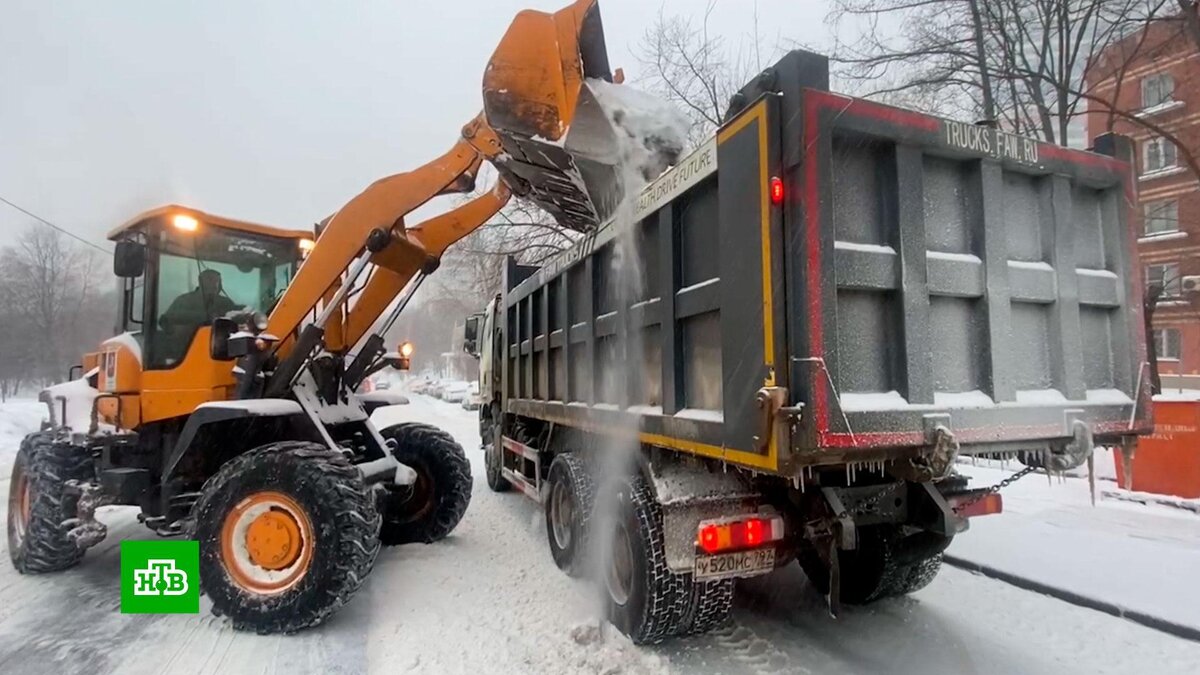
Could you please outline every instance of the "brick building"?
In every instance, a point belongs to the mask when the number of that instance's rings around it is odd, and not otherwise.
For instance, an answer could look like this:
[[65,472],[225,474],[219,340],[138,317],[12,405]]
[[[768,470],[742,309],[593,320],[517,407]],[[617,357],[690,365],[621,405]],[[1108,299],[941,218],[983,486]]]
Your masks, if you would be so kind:
[[1162,21],[1128,37],[1093,57],[1087,83],[1092,96],[1116,102],[1115,109],[1134,115],[1146,125],[1109,113],[1105,105],[1090,100],[1087,115],[1087,132],[1089,139],[1110,130],[1133,137],[1137,153],[1139,230],[1138,251],[1148,288],[1160,284],[1164,291],[1153,312],[1154,338],[1162,374],[1200,375],[1200,179],[1189,167],[1184,151],[1146,126],[1150,124],[1176,137],[1193,156],[1200,157],[1200,49],[1177,22]]

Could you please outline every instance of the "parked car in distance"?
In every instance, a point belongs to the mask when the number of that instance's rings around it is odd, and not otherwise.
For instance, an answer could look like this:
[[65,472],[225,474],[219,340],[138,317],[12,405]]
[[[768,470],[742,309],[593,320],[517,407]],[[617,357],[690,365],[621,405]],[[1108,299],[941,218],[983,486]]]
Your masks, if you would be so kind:
[[464,410],[473,411],[478,410],[481,405],[480,387],[478,382],[472,382],[462,400],[461,405]]
[[451,403],[460,403],[466,395],[471,384],[465,381],[458,380],[447,382],[441,391],[440,398],[445,401]]

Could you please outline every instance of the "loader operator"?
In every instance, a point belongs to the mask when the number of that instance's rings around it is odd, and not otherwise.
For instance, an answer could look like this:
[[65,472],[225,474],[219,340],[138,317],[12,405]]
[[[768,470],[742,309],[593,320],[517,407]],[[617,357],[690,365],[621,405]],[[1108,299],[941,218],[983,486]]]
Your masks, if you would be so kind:
[[225,316],[228,312],[238,309],[237,304],[223,293],[222,278],[216,269],[206,269],[199,272],[197,288],[179,295],[161,316],[159,324],[167,336],[165,350],[169,360],[173,361],[183,356],[197,328],[207,324],[217,317]]

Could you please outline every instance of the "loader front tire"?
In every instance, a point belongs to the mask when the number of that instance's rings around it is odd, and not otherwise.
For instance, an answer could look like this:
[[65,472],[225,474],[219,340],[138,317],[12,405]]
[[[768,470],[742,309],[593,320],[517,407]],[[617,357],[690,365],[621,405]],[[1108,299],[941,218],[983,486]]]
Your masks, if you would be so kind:
[[358,470],[343,455],[315,442],[289,441],[260,446],[227,462],[205,484],[193,511],[189,535],[200,542],[200,574],[202,588],[213,601],[213,614],[229,616],[235,629],[256,631],[261,634],[290,633],[319,624],[354,595],[372,570],[379,548],[380,518]]
[[421,423],[403,423],[381,429],[380,434],[386,439],[394,442],[393,454],[396,459],[416,471],[418,480],[411,486],[386,485],[387,493],[381,501],[382,525],[380,536],[382,543],[389,546],[410,543],[432,543],[447,537],[461,520],[470,501],[473,482],[470,465],[463,449],[450,434],[436,427]]
[[68,528],[61,524],[74,516],[73,501],[66,493],[66,481],[71,480],[88,481],[94,478],[93,460],[85,448],[54,440],[50,433],[38,432],[27,436],[22,442],[13,464],[7,518],[9,553],[14,566],[20,573],[46,573],[66,569],[79,563],[85,553],[67,536]]

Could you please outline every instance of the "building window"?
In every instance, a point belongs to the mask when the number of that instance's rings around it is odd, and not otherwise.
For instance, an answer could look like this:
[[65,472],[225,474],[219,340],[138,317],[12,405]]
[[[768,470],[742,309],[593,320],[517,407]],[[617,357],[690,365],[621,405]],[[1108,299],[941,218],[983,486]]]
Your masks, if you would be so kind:
[[1161,200],[1144,203],[1144,222],[1146,235],[1153,235],[1174,232],[1179,229],[1178,212],[1178,202],[1174,200]]
[[1174,81],[1171,75],[1163,73],[1144,77],[1141,82],[1142,108],[1147,109],[1167,104],[1173,102]]
[[1182,289],[1178,263],[1166,263],[1146,265],[1145,270],[1147,289],[1159,287],[1163,289],[1159,300],[1166,300],[1180,297]]
[[1166,139],[1159,137],[1153,137],[1143,142],[1143,175],[1175,167],[1177,162],[1177,150],[1174,144]]
[[1179,360],[1181,347],[1180,330],[1172,328],[1153,330],[1153,337],[1157,358],[1161,360]]

